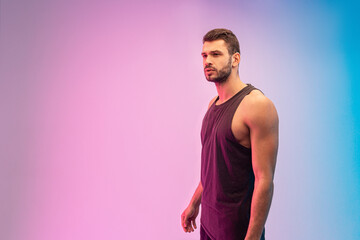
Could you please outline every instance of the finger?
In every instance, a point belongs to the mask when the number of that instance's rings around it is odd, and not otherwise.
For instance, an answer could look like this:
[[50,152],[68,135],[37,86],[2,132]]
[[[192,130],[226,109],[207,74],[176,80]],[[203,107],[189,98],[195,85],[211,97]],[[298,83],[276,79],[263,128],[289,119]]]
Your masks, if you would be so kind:
[[185,232],[189,231],[188,230],[188,227],[186,223],[184,222],[182,226]]
[[183,226],[187,233],[189,227],[189,223],[187,219],[185,219],[183,225]]
[[184,213],[181,217],[181,222],[183,226],[185,226],[187,219]]
[[184,227],[185,232],[189,232],[189,224],[186,222],[185,222],[183,227]]
[[197,229],[196,223],[194,218],[194,220],[193,219],[192,223],[195,229]]
[[186,219],[185,218],[183,223],[184,227],[187,227],[189,224],[188,220]]
[[194,230],[190,222],[188,226],[189,232],[193,232]]

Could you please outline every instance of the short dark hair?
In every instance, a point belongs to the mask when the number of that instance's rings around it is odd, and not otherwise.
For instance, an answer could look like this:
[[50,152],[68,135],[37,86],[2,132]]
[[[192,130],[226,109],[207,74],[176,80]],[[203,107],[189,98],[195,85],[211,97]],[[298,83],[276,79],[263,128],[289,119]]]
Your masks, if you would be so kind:
[[227,45],[227,48],[230,55],[235,54],[233,53],[239,52],[240,54],[240,49],[239,42],[237,38],[232,31],[222,28],[219,28],[211,30],[204,35],[203,39],[203,43],[206,41],[211,41],[220,40],[220,39],[224,40]]

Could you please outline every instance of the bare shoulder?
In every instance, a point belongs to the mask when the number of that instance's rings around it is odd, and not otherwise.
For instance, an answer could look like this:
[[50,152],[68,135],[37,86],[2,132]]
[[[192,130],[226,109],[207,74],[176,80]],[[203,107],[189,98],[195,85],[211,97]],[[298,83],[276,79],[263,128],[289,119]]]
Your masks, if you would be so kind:
[[244,96],[242,110],[244,113],[244,119],[246,124],[250,127],[254,127],[259,125],[266,126],[272,126],[278,124],[278,116],[276,108],[273,102],[258,90],[254,90],[245,97]]

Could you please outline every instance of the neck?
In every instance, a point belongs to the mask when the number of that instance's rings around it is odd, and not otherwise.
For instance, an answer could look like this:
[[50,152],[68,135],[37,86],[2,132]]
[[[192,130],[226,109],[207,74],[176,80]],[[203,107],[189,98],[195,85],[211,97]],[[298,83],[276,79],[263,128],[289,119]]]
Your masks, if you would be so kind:
[[220,104],[225,102],[233,96],[243,88],[246,87],[246,84],[241,81],[239,75],[235,72],[236,73],[232,73],[226,81],[221,83],[215,83],[219,97],[219,101],[218,99],[217,103]]

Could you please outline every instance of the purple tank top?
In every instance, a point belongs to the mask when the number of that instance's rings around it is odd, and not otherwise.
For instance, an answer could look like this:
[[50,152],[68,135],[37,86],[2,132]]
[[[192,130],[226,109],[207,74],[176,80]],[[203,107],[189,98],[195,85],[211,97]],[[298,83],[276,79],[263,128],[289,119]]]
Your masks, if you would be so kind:
[[[207,111],[203,120],[201,132],[202,151],[201,160],[201,182],[203,187],[203,191],[201,201],[201,224],[208,235],[214,240],[241,240],[245,238],[250,218],[250,214],[252,195],[254,188],[254,176],[251,159],[251,149],[245,147],[238,143],[233,134],[231,129],[231,125],[234,114],[243,98],[253,90],[257,89],[250,84],[248,84],[231,98],[222,104],[216,106],[217,98]],[[261,238],[264,239],[264,231]]]

